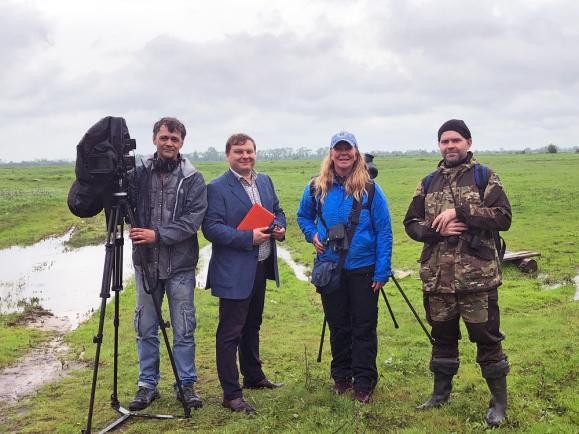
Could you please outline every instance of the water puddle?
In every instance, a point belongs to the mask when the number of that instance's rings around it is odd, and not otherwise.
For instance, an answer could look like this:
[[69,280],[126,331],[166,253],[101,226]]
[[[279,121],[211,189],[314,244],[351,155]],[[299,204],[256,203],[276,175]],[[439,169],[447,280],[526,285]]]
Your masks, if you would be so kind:
[[[3,269],[0,279],[0,312],[9,312],[18,310],[18,302],[23,300],[28,301],[36,297],[41,306],[54,314],[57,318],[65,320],[67,324],[61,331],[73,330],[96,309],[101,306],[100,291],[105,253],[104,245],[84,247],[72,250],[67,249],[64,244],[71,236],[72,230],[61,237],[49,238],[31,246],[23,247],[16,246],[6,249],[0,250],[0,261]],[[197,278],[197,287],[205,288],[208,266],[212,247],[209,245],[200,250]],[[287,249],[278,246],[278,254],[292,269],[299,280],[308,281],[306,267],[295,262]],[[130,247],[124,249],[123,274],[125,281],[133,275]]]
[[[65,377],[69,371],[83,366],[82,362],[70,362],[65,359],[68,348],[63,340],[63,334],[74,328],[100,306],[101,300],[99,296],[105,252],[104,246],[89,246],[74,250],[67,250],[63,244],[71,237],[72,231],[61,237],[50,238],[28,247],[14,247],[0,251],[0,263],[4,264],[0,284],[0,310],[6,312],[18,309],[18,301],[37,298],[40,305],[54,314],[54,316],[42,316],[28,326],[55,332],[56,337],[36,348],[9,367],[0,370],[0,402],[15,402],[19,397],[31,394],[44,384]],[[211,245],[201,248],[197,278],[197,286],[203,288],[206,282],[208,266],[211,254]],[[278,248],[278,254],[292,269],[299,280],[307,281],[306,268],[292,260],[289,250]],[[124,249],[123,275],[126,280],[133,274],[130,250]]]
[[283,247],[277,246],[277,251],[278,257],[288,264],[294,273],[297,279],[303,281],[309,281],[308,275],[306,275],[306,271],[308,268],[303,265],[299,264],[293,260],[289,251]]
[[[105,254],[105,245],[83,247],[79,249],[69,250],[63,244],[72,236],[72,230],[61,237],[49,238],[31,246],[24,247],[16,246],[6,249],[0,250],[0,262],[2,266],[2,272],[0,276],[0,312],[9,312],[17,310],[19,301],[37,298],[41,306],[50,311],[57,317],[67,320],[72,330],[100,305],[100,292]],[[125,280],[133,274],[130,248],[124,248],[123,275]]]
[[197,269],[196,280],[196,287],[201,288],[205,288],[207,278],[209,262],[211,257],[212,250],[210,244],[200,249],[199,254],[199,260]]
[[[205,288],[210,257],[211,257],[211,245],[207,245],[200,250],[198,269],[196,277],[196,286],[199,288]],[[306,274],[307,267],[297,263],[293,259],[290,252],[286,249],[278,245],[277,250],[278,258],[287,263],[294,273],[297,279],[303,281],[309,281],[309,278]]]
[[576,287],[576,292],[574,297],[574,301],[579,301],[579,275],[577,275],[574,279]]

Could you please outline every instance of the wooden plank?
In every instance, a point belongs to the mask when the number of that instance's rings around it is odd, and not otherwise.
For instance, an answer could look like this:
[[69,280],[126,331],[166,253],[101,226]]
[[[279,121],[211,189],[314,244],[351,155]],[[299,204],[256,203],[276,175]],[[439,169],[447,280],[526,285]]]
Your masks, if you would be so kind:
[[507,262],[516,261],[527,258],[542,256],[539,252],[530,251],[526,251],[514,252],[507,251],[504,256],[503,261],[503,262]]

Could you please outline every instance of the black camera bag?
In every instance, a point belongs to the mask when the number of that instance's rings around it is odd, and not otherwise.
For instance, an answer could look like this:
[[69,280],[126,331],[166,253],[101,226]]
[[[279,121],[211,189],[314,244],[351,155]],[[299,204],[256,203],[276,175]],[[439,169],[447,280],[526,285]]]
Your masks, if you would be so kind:
[[71,212],[75,215],[83,218],[96,216],[106,205],[114,187],[114,183],[118,176],[118,168],[123,157],[123,142],[130,137],[124,118],[108,116],[95,123],[85,134],[77,146],[77,155],[75,169],[76,179],[70,189],[68,197],[68,205]]

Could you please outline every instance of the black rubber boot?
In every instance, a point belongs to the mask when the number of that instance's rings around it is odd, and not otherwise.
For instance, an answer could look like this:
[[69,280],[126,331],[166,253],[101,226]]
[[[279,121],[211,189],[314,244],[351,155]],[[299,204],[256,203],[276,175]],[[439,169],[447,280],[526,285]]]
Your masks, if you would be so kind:
[[486,412],[485,420],[489,426],[497,427],[500,426],[506,417],[507,403],[507,391],[506,376],[493,379],[486,379],[488,385],[492,395],[487,413]]
[[452,381],[454,376],[458,370],[459,365],[459,361],[455,359],[432,359],[430,363],[430,368],[434,375],[434,383],[433,392],[430,398],[422,404],[416,407],[416,410],[422,411],[442,406],[450,402],[450,396],[452,388]]
[[509,366],[507,360],[504,360],[493,365],[486,367],[481,367],[481,370],[490,390],[492,396],[489,404],[489,408],[485,416],[485,420],[489,426],[496,427],[500,426],[506,418],[507,404],[507,387],[506,376],[509,371]]

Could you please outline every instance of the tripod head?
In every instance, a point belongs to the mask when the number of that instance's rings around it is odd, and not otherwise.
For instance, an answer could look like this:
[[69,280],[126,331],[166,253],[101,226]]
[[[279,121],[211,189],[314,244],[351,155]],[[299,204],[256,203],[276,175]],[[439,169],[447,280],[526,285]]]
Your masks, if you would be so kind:
[[364,156],[365,165],[371,179],[375,179],[378,175],[378,169],[374,163],[373,162],[374,158],[374,154],[365,153]]
[[125,120],[120,117],[109,116],[100,120],[89,129],[77,146],[77,156],[75,168],[76,179],[69,192],[68,205],[71,212],[78,217],[91,217],[96,215],[104,208],[109,208],[113,193],[121,192],[128,193],[128,173],[135,168],[135,159],[131,152],[136,149],[136,141],[131,138]]

